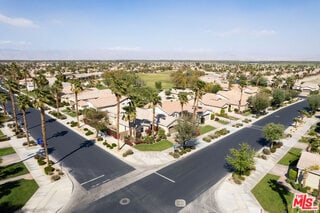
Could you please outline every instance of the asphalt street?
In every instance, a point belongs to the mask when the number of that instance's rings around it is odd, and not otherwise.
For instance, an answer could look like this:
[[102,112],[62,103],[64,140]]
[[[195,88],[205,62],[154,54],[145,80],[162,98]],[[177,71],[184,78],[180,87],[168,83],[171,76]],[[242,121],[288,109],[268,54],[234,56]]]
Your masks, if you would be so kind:
[[[53,161],[59,164],[63,168],[68,170],[69,172],[79,183],[83,187],[87,190],[91,189],[134,170],[134,168],[111,155],[97,146],[94,146],[94,141],[89,141],[75,132],[61,124],[57,121],[46,115],[46,128],[48,148],[49,154],[57,161]],[[31,108],[27,110],[27,118],[30,135],[35,139],[42,138],[40,115],[39,110]],[[22,112],[17,115],[19,123],[23,123]],[[8,102],[7,107],[9,113],[12,113],[12,109],[11,102]]]
[[262,128],[265,124],[272,122],[276,123],[280,123],[287,127],[293,123],[293,118],[299,115],[299,110],[303,109],[307,107],[306,101],[303,101],[276,112],[252,124],[252,126],[245,128],[226,137],[211,145],[206,148],[195,153],[138,181],[100,199],[88,205],[83,206],[79,205],[79,208],[70,211],[75,212],[132,212],[178,212],[181,208],[175,205],[177,199],[183,199],[188,204],[224,177],[230,172],[226,165],[225,157],[229,152],[229,148],[238,148],[240,143],[247,142],[256,150],[260,149],[268,143],[263,139]]

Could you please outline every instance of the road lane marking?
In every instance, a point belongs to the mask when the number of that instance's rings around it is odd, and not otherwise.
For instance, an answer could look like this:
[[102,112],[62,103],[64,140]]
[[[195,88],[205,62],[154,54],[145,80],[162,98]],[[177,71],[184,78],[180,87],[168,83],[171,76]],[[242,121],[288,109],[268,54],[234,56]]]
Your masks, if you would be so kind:
[[154,172],[154,173],[163,178],[173,183],[175,183],[175,181],[163,175],[158,173],[159,172]]
[[102,175],[98,177],[97,177],[82,183],[79,185],[83,185],[94,181],[105,176],[106,175]]

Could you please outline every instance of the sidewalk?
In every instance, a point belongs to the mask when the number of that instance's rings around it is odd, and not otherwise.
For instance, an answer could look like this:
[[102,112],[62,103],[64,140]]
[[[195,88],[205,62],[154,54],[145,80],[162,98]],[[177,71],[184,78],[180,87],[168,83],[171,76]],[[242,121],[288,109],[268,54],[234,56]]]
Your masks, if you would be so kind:
[[[34,213],[37,212],[41,213],[46,212],[57,212],[68,202],[71,197],[73,189],[73,184],[67,176],[67,174],[63,175],[59,181],[52,182],[49,175],[45,175],[44,171],[40,168],[37,162],[33,157],[40,149],[40,146],[34,147],[25,147],[21,144],[27,140],[24,138],[17,139],[13,134],[9,128],[5,125],[2,129],[3,133],[11,137],[12,138],[8,142],[13,148],[17,153],[13,155],[18,155],[20,159],[19,161],[22,161],[28,169],[30,173],[26,177],[32,176],[39,186],[39,188],[20,211],[26,213],[30,212]],[[20,176],[15,178],[22,178]]]

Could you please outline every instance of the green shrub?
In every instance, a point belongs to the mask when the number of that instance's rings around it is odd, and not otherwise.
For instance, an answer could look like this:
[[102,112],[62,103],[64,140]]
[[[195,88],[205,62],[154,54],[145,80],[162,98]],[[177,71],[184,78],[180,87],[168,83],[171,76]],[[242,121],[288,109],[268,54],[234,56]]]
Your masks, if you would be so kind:
[[267,160],[267,156],[263,154],[262,156],[261,154],[261,158],[265,160]]
[[317,197],[318,193],[318,190],[317,189],[313,189],[313,191],[311,193],[312,196]]
[[297,177],[298,173],[295,169],[291,168],[289,171],[289,179],[295,181]]
[[210,117],[211,120],[214,120],[215,116],[214,114],[211,114]]
[[98,141],[102,141],[104,139],[102,137],[98,137],[97,140]]
[[116,147],[118,145],[115,143],[110,144],[113,146],[111,147]]
[[39,166],[40,165],[41,166],[46,164],[46,162],[44,160],[40,159],[37,160]]
[[264,148],[262,152],[264,153],[262,154],[268,155],[272,154],[271,153],[269,148]]
[[55,170],[52,166],[48,166],[44,168],[45,175],[46,173],[47,175],[51,173]]
[[84,128],[84,131],[88,131],[88,128]]
[[90,130],[89,130],[84,134],[87,136],[92,135],[94,133]]
[[245,170],[243,174],[246,176],[250,176],[251,172],[251,170],[246,170],[246,172]]
[[272,146],[274,147],[270,148],[270,152],[273,153],[277,152],[276,151],[276,147]]

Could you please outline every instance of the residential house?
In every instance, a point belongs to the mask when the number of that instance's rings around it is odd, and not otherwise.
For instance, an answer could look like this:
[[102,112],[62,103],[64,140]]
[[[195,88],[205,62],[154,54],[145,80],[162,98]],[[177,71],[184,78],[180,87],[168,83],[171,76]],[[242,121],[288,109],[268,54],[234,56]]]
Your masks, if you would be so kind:
[[[300,158],[297,165],[298,171],[298,182],[302,183],[303,179],[303,175],[306,169],[308,171],[305,182],[306,186],[308,186],[317,190],[320,179],[320,168],[319,170],[320,164],[320,155],[316,153],[312,153],[304,151],[302,151]],[[316,168],[318,170],[313,170],[312,168]]]

